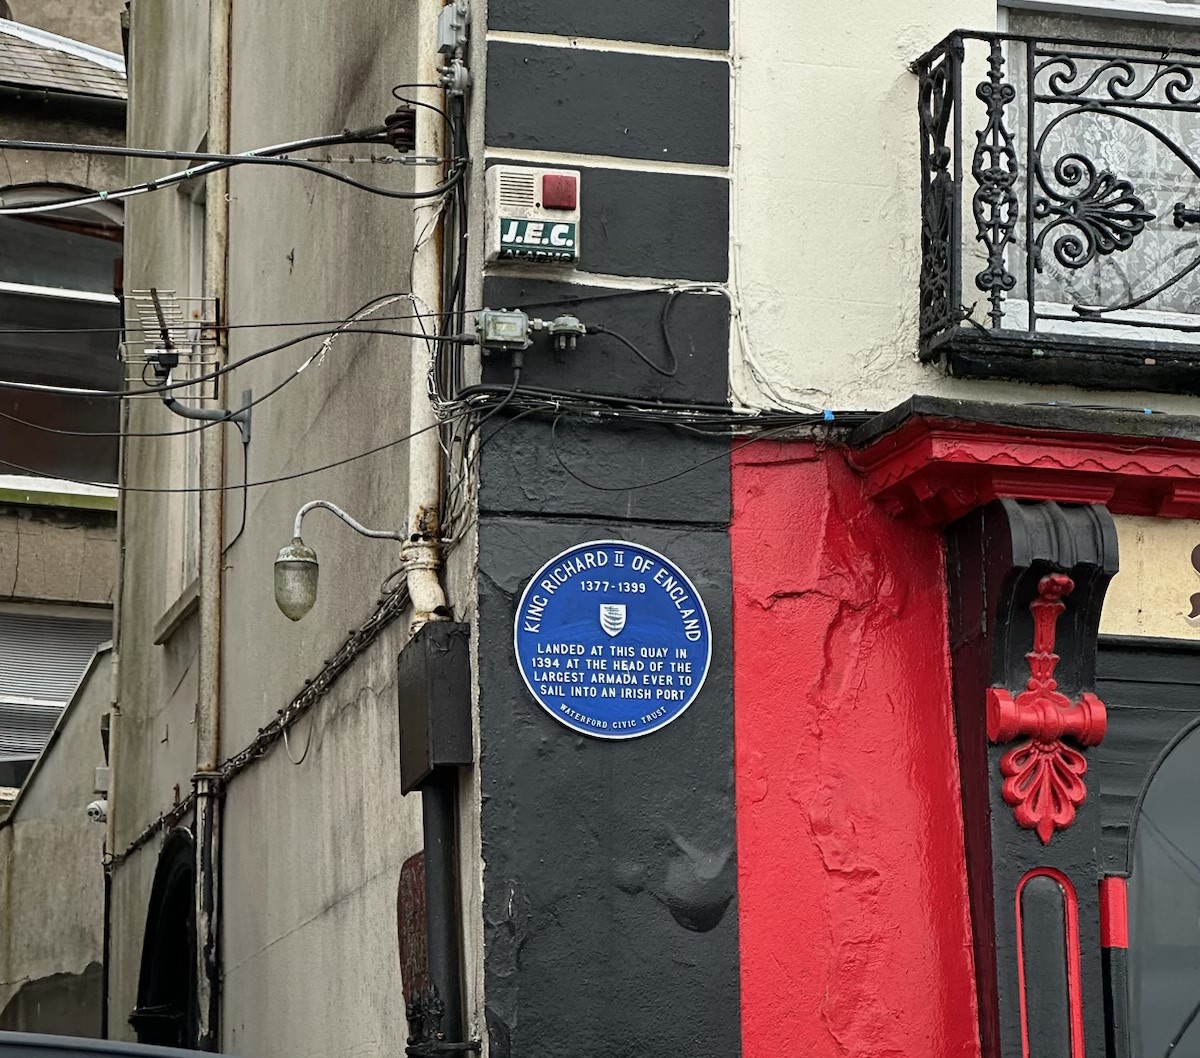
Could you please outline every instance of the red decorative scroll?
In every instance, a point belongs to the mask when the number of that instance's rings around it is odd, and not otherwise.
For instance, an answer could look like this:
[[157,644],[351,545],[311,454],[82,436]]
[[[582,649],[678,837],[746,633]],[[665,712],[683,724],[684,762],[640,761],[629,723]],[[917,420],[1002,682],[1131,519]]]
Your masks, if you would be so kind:
[[1106,710],[1098,696],[1086,692],[1074,703],[1058,690],[1054,674],[1060,658],[1054,651],[1057,621],[1065,609],[1062,599],[1074,589],[1074,582],[1065,574],[1049,574],[1039,581],[1037,598],[1029,605],[1034,621],[1034,649],[1026,655],[1032,673],[1024,691],[1014,697],[1004,688],[990,688],[987,697],[987,734],[992,743],[1007,743],[1025,734],[1029,739],[1006,753],[999,764],[1005,779],[1001,792],[1020,826],[1034,830],[1046,845],[1056,829],[1064,829],[1073,823],[1077,808],[1087,797],[1083,779],[1087,766],[1085,755],[1063,743],[1067,735],[1083,746],[1098,746],[1106,732]]

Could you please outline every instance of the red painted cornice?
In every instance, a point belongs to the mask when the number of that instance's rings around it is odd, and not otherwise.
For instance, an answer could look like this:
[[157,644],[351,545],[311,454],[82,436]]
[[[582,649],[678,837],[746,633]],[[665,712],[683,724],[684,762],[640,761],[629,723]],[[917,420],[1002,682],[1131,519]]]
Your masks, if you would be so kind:
[[1132,436],[1000,424],[916,414],[847,454],[850,463],[865,477],[869,494],[893,514],[930,525],[945,525],[997,497],[1105,505],[1114,513],[1200,519],[1200,441],[1187,438]]

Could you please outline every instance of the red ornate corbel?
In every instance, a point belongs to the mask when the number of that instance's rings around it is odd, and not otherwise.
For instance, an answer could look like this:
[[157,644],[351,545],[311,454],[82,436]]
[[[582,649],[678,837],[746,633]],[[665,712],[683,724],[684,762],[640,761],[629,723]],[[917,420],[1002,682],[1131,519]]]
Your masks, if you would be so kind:
[[1065,609],[1062,599],[1074,589],[1074,581],[1064,574],[1049,574],[1039,581],[1037,598],[1029,605],[1034,621],[1034,649],[1027,654],[1031,675],[1025,690],[1014,697],[1004,688],[990,688],[987,695],[987,733],[992,743],[1007,743],[1025,734],[1029,740],[1005,753],[999,764],[1005,779],[1001,792],[1020,826],[1034,830],[1046,845],[1056,829],[1064,829],[1074,822],[1077,807],[1085,801],[1087,792],[1083,778],[1088,766],[1083,754],[1062,742],[1067,735],[1083,746],[1098,746],[1106,732],[1105,704],[1093,693],[1083,693],[1075,703],[1058,691],[1054,673],[1060,658],[1054,651],[1057,621]]

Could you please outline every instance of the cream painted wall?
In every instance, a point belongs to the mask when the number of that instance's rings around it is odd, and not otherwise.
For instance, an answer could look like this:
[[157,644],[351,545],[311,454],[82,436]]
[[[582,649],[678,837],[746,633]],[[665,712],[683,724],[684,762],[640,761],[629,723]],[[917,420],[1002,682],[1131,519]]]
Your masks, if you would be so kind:
[[1120,553],[1120,572],[1112,581],[1106,596],[1101,625],[1101,634],[1141,636],[1200,640],[1200,617],[1191,618],[1193,594],[1200,601],[1200,573],[1192,565],[1192,553],[1200,544],[1200,521],[1118,516],[1116,520]]
[[[109,707],[111,692],[111,652],[106,646],[97,653],[9,816],[0,823],[0,1027],[99,1035],[100,1022],[99,966],[101,959],[103,920],[103,878],[102,857],[105,828],[87,819],[86,807],[94,798],[95,768],[104,764],[99,718]],[[22,1002],[23,988],[33,1002]]]
[[111,513],[0,505],[0,600],[40,601],[108,605],[113,601],[116,555],[114,517]]
[[[400,866],[422,843],[419,796],[400,797],[395,666],[409,626],[403,617],[393,623],[280,745],[228,784],[222,823],[224,838],[222,1049],[256,1058],[299,1055],[397,1055],[406,1035],[398,956],[396,904]],[[323,510],[305,520],[303,537],[321,555],[321,589],[314,611],[295,625],[276,611],[271,566],[302,502],[328,498],[371,527],[400,527],[408,517],[408,448],[402,445],[332,470],[250,490],[244,532],[239,490],[226,497],[226,553],[222,621],[221,758],[236,754],[313,677],[376,606],[382,581],[401,564],[395,542],[362,539]],[[380,122],[393,107],[392,85],[430,79],[432,34],[417,31],[436,16],[437,0],[364,0],[351,6],[296,2],[282,21],[275,4],[233,3],[231,141],[235,150]],[[309,174],[245,168],[231,172],[228,321],[340,320],[379,295],[408,289],[413,232],[431,215],[428,206],[373,197]],[[181,504],[169,497],[131,492],[127,497],[120,672],[121,713],[114,779],[115,846],[120,851],[192,784],[198,631],[195,617],[185,617],[160,644],[154,635],[180,598]],[[407,433],[410,389],[424,385],[425,344],[350,333],[282,392],[255,408],[248,469],[252,481],[287,476],[393,440]],[[131,143],[193,150],[203,137],[207,88],[205,5],[134,0]],[[169,190],[130,202],[126,249],[126,286],[189,290],[185,196]],[[157,836],[114,872],[111,1019],[114,1035],[129,1037],[150,888],[161,838]],[[180,437],[130,440],[125,467],[131,483],[175,484],[180,471]],[[235,403],[247,386],[260,396],[301,364],[320,344],[311,341],[238,369],[227,396]],[[399,190],[412,186],[413,167],[358,164],[341,168],[358,178]],[[284,328],[233,331],[230,357],[242,357],[302,330]],[[133,429],[172,430],[182,425],[153,400],[132,402]],[[458,552],[450,597],[458,615],[470,612],[469,545]],[[242,482],[241,452],[235,431],[226,427],[227,481]],[[475,885],[481,869],[468,851],[464,887]],[[132,179],[167,170],[141,161],[130,166]],[[472,925],[468,950],[479,952],[482,921]],[[332,149],[335,158],[385,150]],[[477,826],[477,809],[463,813],[465,830]],[[410,310],[399,303],[380,314],[395,317]]]
[[[1156,394],[1086,392],[1076,389],[947,378],[938,366],[920,364],[916,359],[920,225],[917,79],[908,65],[956,28],[997,29],[996,0],[855,0],[840,4],[805,2],[775,4],[735,0],[735,66],[733,230],[734,287],[743,311],[743,335],[764,373],[786,400],[835,409],[885,410],[915,393],[994,401],[1076,400],[1197,414],[1200,400]],[[731,351],[734,398],[756,407],[777,403],[753,380],[736,337]]]

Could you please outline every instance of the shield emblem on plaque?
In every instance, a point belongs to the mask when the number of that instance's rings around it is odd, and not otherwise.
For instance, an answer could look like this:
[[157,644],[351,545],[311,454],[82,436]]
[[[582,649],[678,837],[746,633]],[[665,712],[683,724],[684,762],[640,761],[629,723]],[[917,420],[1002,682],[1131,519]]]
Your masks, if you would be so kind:
[[617,637],[625,626],[626,618],[626,604],[600,604],[600,624],[605,633],[611,637]]

